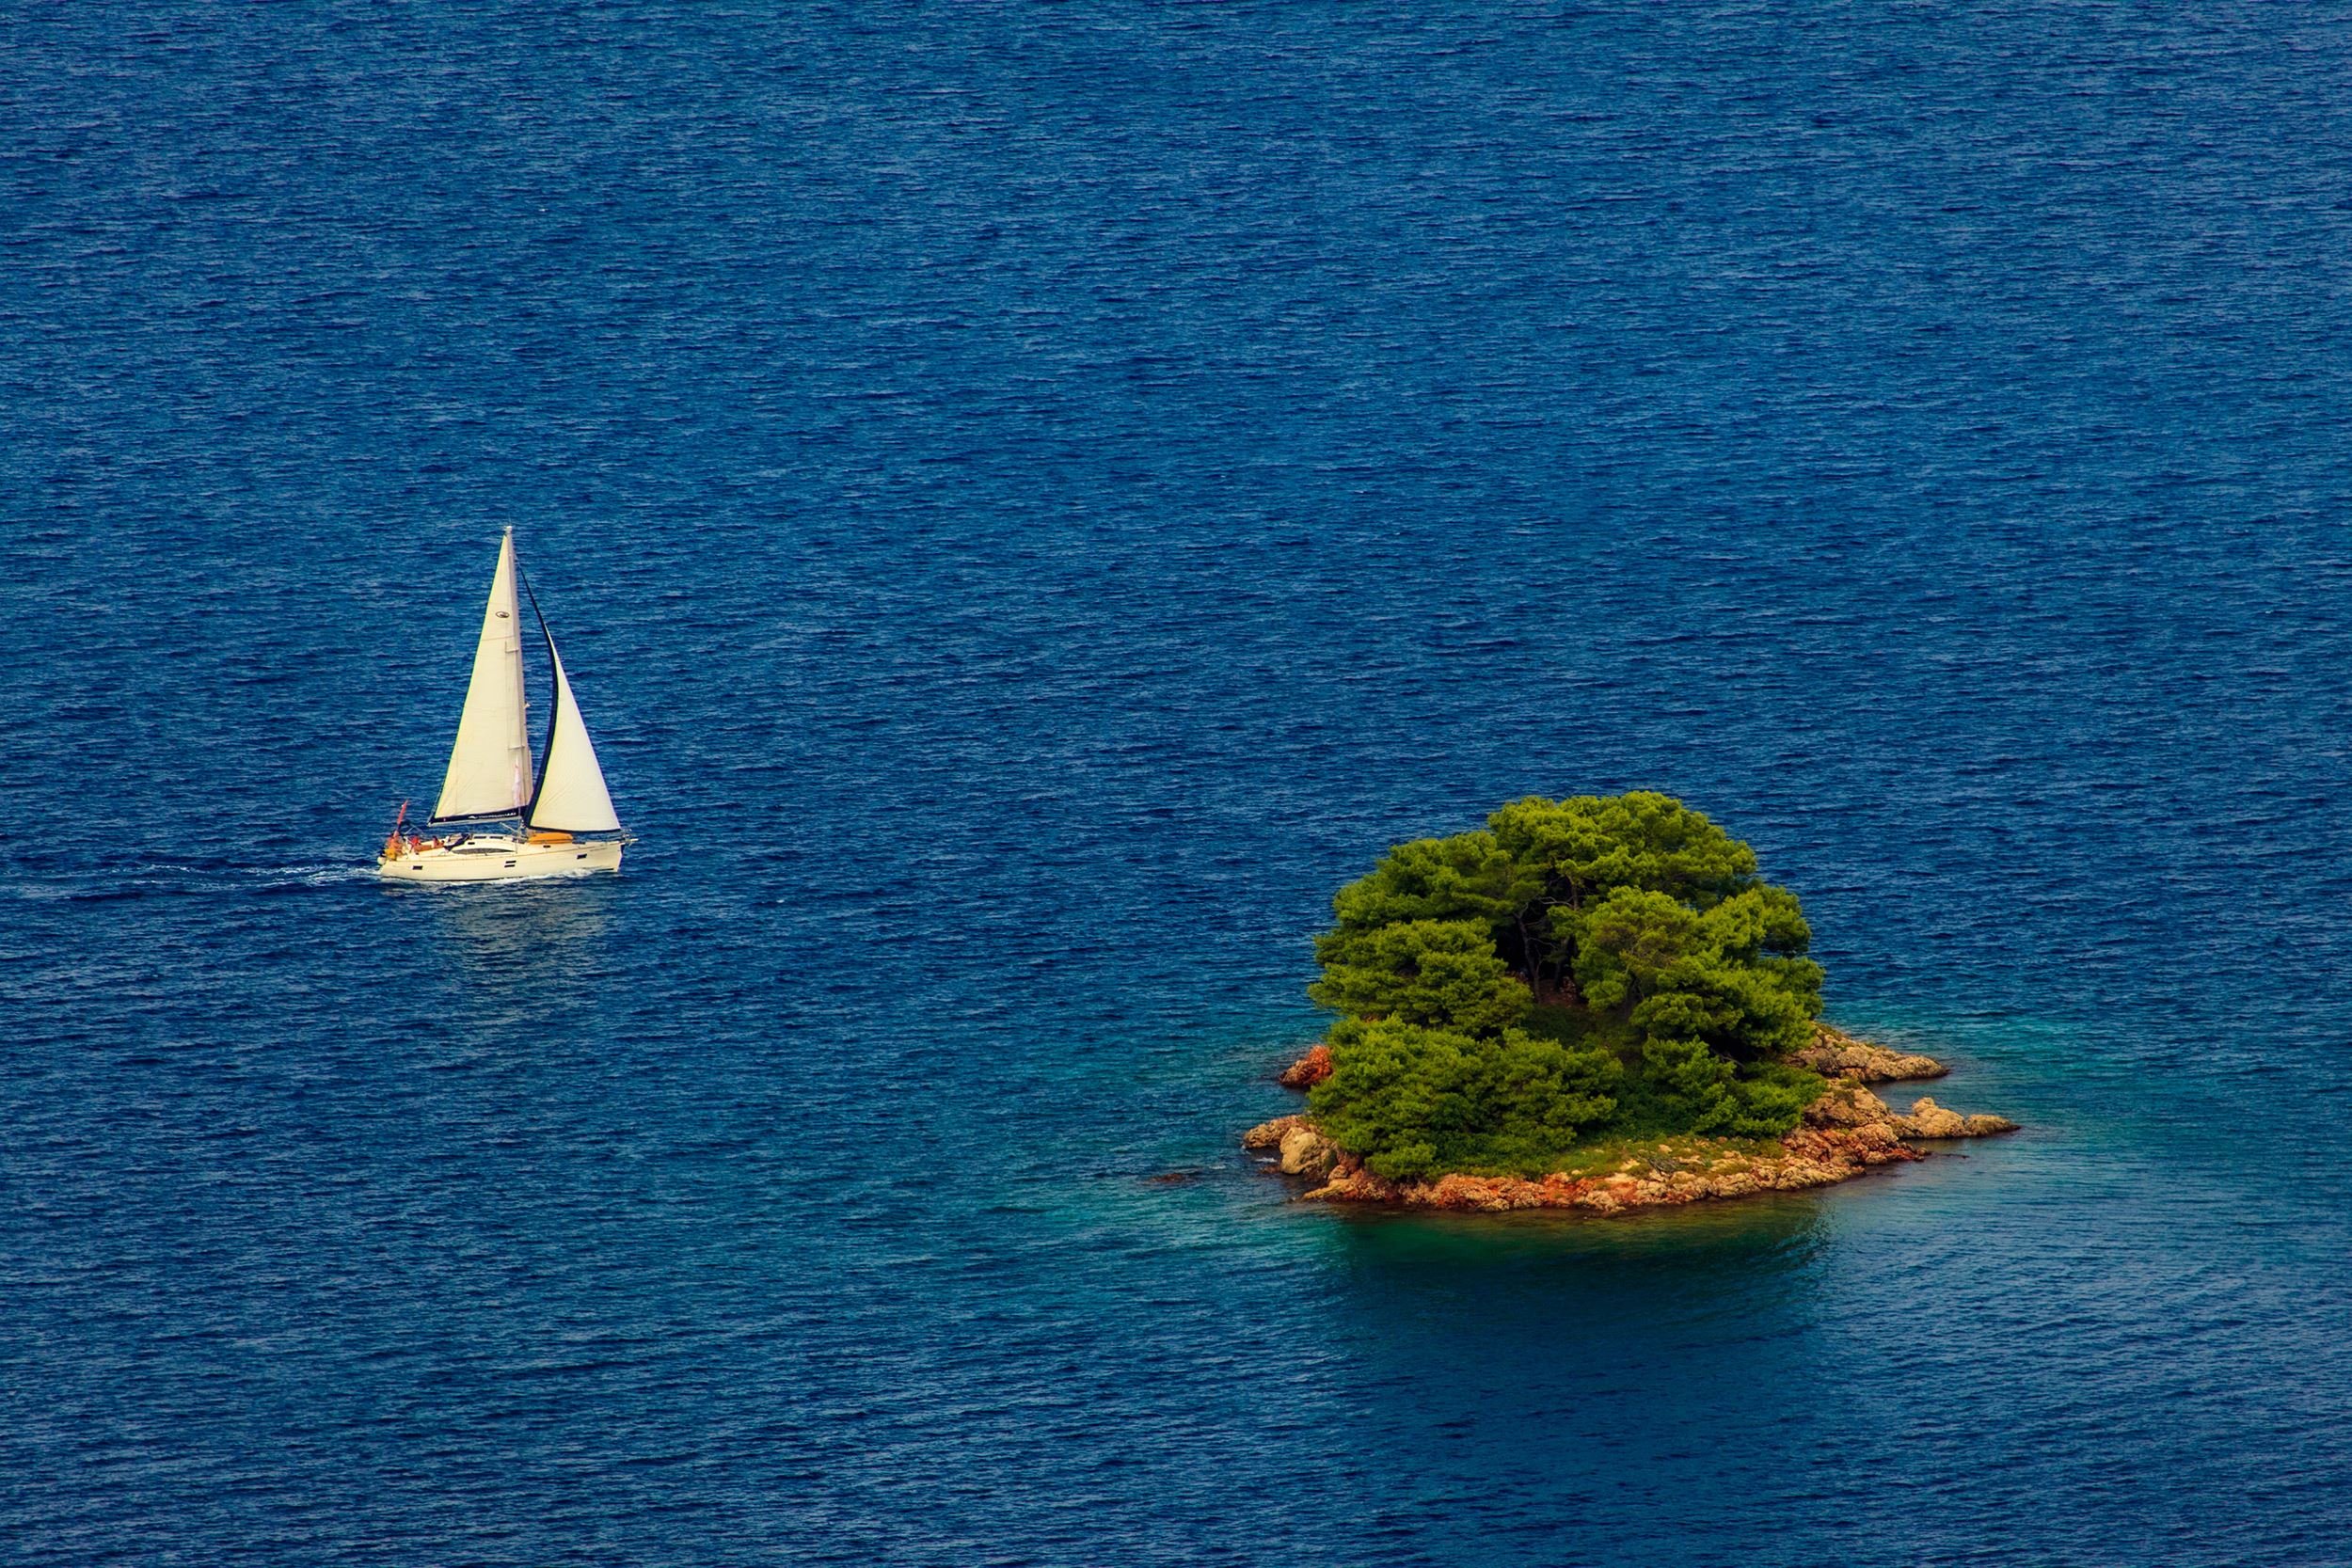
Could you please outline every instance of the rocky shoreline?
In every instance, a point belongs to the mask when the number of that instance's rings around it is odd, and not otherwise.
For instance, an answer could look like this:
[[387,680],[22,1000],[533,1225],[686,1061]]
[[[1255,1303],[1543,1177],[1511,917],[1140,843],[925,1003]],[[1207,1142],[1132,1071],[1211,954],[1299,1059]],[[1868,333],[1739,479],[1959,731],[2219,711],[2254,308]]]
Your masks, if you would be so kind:
[[[1284,1116],[1251,1129],[1241,1141],[1247,1149],[1271,1153],[1276,1170],[1317,1182],[1303,1199],[1473,1212],[1570,1208],[1598,1213],[1826,1185],[1854,1178],[1878,1165],[1927,1158],[1913,1141],[1992,1135],[2014,1130],[2016,1124],[1997,1116],[1957,1114],[1924,1097],[1899,1115],[1867,1085],[1943,1076],[1949,1069],[1931,1057],[1896,1053],[1822,1024],[1813,1045],[1793,1059],[1831,1079],[1829,1090],[1805,1109],[1803,1125],[1773,1142],[1758,1145],[1688,1135],[1630,1150],[1605,1173],[1533,1178],[1448,1175],[1428,1182],[1391,1182],[1376,1177],[1323,1135],[1306,1115]],[[1280,1076],[1285,1086],[1305,1089],[1330,1072],[1329,1049],[1318,1043]]]
[[1815,1044],[1793,1054],[1793,1063],[1833,1079],[1845,1075],[1865,1084],[1931,1079],[1947,1075],[1949,1069],[1935,1059],[1922,1054],[1903,1054],[1858,1038],[1827,1024],[1815,1023]]

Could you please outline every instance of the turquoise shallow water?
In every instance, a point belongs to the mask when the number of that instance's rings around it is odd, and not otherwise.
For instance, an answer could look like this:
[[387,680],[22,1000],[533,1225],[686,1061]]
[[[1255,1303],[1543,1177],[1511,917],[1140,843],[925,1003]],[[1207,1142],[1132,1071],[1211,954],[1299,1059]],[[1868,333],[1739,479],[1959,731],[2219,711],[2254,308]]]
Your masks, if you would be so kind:
[[[18,1563],[2321,1563],[2352,1560],[2347,749],[2345,37],[2326,15],[2280,8],[1858,12],[1832,8],[568,8],[512,17],[432,6],[143,13],[19,8],[0,65],[0,1536]],[[1319,1025],[1300,993],[1327,896],[1395,837],[1460,829],[1506,797],[1639,786],[1674,790],[1745,834],[1812,914],[1840,1022],[1959,1063],[1938,1098],[2022,1119],[2024,1132],[1825,1192],[1608,1222],[1355,1216],[1295,1206],[1232,1144],[1287,1101],[1267,1078]],[[397,802],[437,781],[497,528],[513,523],[638,844],[622,878],[576,886],[421,894],[358,874]]]

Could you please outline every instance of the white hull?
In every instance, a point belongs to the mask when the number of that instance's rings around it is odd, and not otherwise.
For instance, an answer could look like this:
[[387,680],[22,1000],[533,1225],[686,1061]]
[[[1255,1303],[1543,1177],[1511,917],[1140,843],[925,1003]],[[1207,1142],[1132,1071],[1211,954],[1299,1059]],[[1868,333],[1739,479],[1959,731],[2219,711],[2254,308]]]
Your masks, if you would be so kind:
[[583,875],[599,871],[617,871],[623,849],[622,841],[607,840],[534,844],[499,836],[476,836],[453,847],[415,848],[397,856],[379,857],[376,873],[387,879],[423,882],[471,882]]

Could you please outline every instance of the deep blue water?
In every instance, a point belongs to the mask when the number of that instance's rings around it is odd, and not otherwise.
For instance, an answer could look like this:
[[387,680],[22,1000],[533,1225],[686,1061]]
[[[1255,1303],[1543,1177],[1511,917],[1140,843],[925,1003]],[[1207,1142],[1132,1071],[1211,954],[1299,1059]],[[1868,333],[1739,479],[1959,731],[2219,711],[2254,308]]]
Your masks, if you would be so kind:
[[[2322,8],[1719,6],[618,7],[45,7],[0,14],[0,1543],[9,1563],[2312,1564],[2352,1560],[2352,29]],[[1299,992],[1328,894],[1395,838],[1464,828],[1502,799],[1639,786],[1677,792],[1749,838],[1812,913],[1838,1021],[1961,1064],[1940,1098],[2025,1120],[2022,1134],[1824,1193],[1612,1221],[1405,1220],[1295,1207],[1232,1143],[1288,1100],[1265,1079],[1318,1025]],[[513,524],[638,844],[621,878],[562,887],[385,891],[359,872],[399,800],[437,787],[498,528]]]

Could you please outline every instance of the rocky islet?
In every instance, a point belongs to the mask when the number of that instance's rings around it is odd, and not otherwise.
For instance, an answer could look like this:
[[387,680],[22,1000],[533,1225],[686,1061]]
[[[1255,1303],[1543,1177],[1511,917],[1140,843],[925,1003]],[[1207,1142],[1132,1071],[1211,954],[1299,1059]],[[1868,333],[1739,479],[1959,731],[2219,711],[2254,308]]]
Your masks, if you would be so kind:
[[[1877,1166],[1929,1157],[1915,1142],[1993,1135],[2015,1130],[2016,1122],[1990,1114],[1962,1115],[1923,1097],[1899,1114],[1867,1085],[1943,1076],[1949,1069],[1930,1056],[1899,1053],[1824,1025],[1795,1060],[1828,1078],[1828,1087],[1805,1110],[1800,1127],[1764,1145],[1684,1136],[1632,1149],[1606,1172],[1533,1177],[1448,1174],[1427,1181],[1391,1181],[1375,1175],[1322,1133],[1305,1114],[1278,1117],[1252,1128],[1241,1139],[1244,1148],[1266,1154],[1279,1173],[1319,1182],[1304,1196],[1305,1200],[1470,1212],[1571,1209],[1599,1213],[1827,1185],[1857,1177]],[[1330,1072],[1329,1048],[1319,1042],[1283,1072],[1279,1081],[1287,1087],[1308,1088]]]

